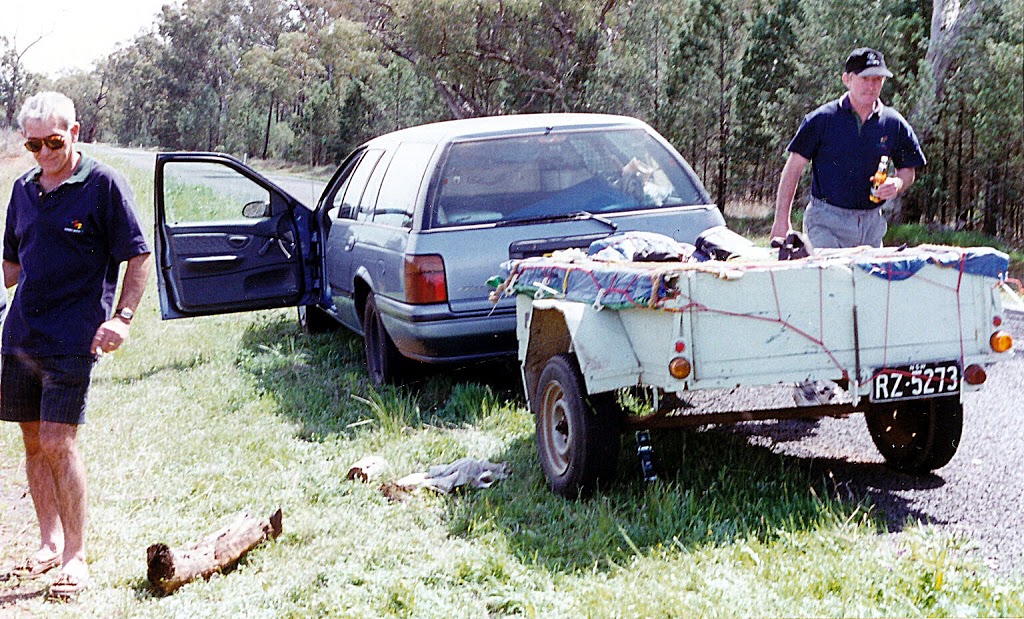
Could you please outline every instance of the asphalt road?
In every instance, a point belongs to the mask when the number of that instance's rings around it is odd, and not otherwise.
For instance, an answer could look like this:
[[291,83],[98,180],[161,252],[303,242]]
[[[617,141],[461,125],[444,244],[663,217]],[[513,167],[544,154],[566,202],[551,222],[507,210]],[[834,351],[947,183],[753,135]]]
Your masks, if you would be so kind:
[[836,493],[847,500],[869,499],[877,513],[883,514],[891,533],[902,530],[908,522],[928,523],[939,529],[963,535],[973,543],[970,551],[999,574],[1024,575],[1024,411],[1021,406],[1021,395],[1024,388],[1024,314],[1009,314],[1007,324],[1014,337],[1014,357],[990,367],[985,389],[965,396],[964,427],[960,446],[951,463],[928,476],[915,476],[899,473],[886,468],[869,435],[862,414],[843,419],[799,420],[737,425],[731,430],[747,436],[749,441],[787,455],[830,478]]

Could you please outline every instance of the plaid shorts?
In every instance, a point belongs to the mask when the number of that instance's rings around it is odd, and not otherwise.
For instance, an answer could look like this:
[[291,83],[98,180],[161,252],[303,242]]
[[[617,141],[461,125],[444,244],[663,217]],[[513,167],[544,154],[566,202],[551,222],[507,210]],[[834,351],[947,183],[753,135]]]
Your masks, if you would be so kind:
[[0,371],[0,420],[16,422],[43,421],[79,425],[84,423],[86,399],[95,358],[91,356],[66,356],[32,357],[4,354]]

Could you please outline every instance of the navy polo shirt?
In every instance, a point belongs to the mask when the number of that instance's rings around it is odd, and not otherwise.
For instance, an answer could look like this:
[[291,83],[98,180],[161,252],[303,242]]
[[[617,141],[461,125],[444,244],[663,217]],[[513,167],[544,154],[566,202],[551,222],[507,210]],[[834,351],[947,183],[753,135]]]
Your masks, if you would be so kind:
[[27,354],[32,356],[89,355],[91,342],[98,328],[111,314],[121,261],[150,252],[135,214],[133,194],[126,181],[107,166],[82,155],[73,175],[53,191],[44,194],[37,181],[42,170],[36,167],[15,181],[8,208],[3,243],[3,260],[19,263],[21,268],[18,284],[3,329],[1,350],[5,354]]
[[849,102],[847,95],[828,103],[806,115],[787,149],[812,161],[812,195],[832,205],[848,209],[874,209],[879,205],[870,201],[871,176],[876,172],[881,156],[888,155],[896,168],[917,168],[925,165],[926,160],[913,129],[898,112],[880,102],[863,124]]

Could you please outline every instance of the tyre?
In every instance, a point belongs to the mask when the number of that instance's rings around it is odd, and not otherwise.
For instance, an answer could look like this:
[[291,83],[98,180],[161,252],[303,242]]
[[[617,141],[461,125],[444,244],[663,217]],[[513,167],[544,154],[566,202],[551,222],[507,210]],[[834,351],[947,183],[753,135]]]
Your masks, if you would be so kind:
[[370,293],[367,298],[363,315],[364,343],[367,370],[371,384],[375,386],[400,383],[401,375],[402,357],[387,332],[375,303],[374,294]]
[[595,407],[588,402],[583,381],[574,357],[560,353],[549,360],[541,373],[535,400],[537,408],[534,412],[537,447],[541,468],[549,487],[554,493],[566,498],[588,497],[602,482],[610,482],[615,475],[620,443],[620,415],[616,414],[616,407],[605,406],[607,397],[597,397],[603,405]]
[[924,473],[940,468],[950,461],[958,449],[963,425],[963,407],[958,397],[942,397],[875,405],[865,413],[866,423],[874,443],[888,465],[898,470],[914,473]]
[[312,335],[326,333],[334,331],[338,329],[339,323],[322,309],[316,306],[311,305],[297,307],[299,326],[304,333]]

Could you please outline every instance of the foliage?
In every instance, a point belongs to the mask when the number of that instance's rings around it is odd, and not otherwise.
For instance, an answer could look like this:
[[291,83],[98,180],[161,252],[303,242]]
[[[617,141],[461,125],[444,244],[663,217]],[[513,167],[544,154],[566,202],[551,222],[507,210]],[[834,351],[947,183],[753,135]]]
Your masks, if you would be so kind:
[[888,81],[881,98],[912,120],[930,161],[892,215],[900,221],[965,226],[1014,243],[1024,238],[1024,79],[1020,61],[1024,54],[1024,0],[886,0],[855,4],[817,0],[669,0],[665,2],[498,0],[196,0],[166,5],[152,27],[99,63],[95,70],[51,81],[25,73],[19,58],[32,43],[0,40],[0,125],[8,124],[21,101],[39,87],[56,87],[71,93],[80,104],[85,138],[174,149],[216,150],[319,166],[340,162],[355,146],[375,135],[415,124],[473,115],[557,111],[620,112],[647,120],[682,151],[724,212],[742,212],[751,205],[771,208],[786,145],[804,114],[844,92],[839,78],[844,55],[856,45],[882,48],[896,76]]

